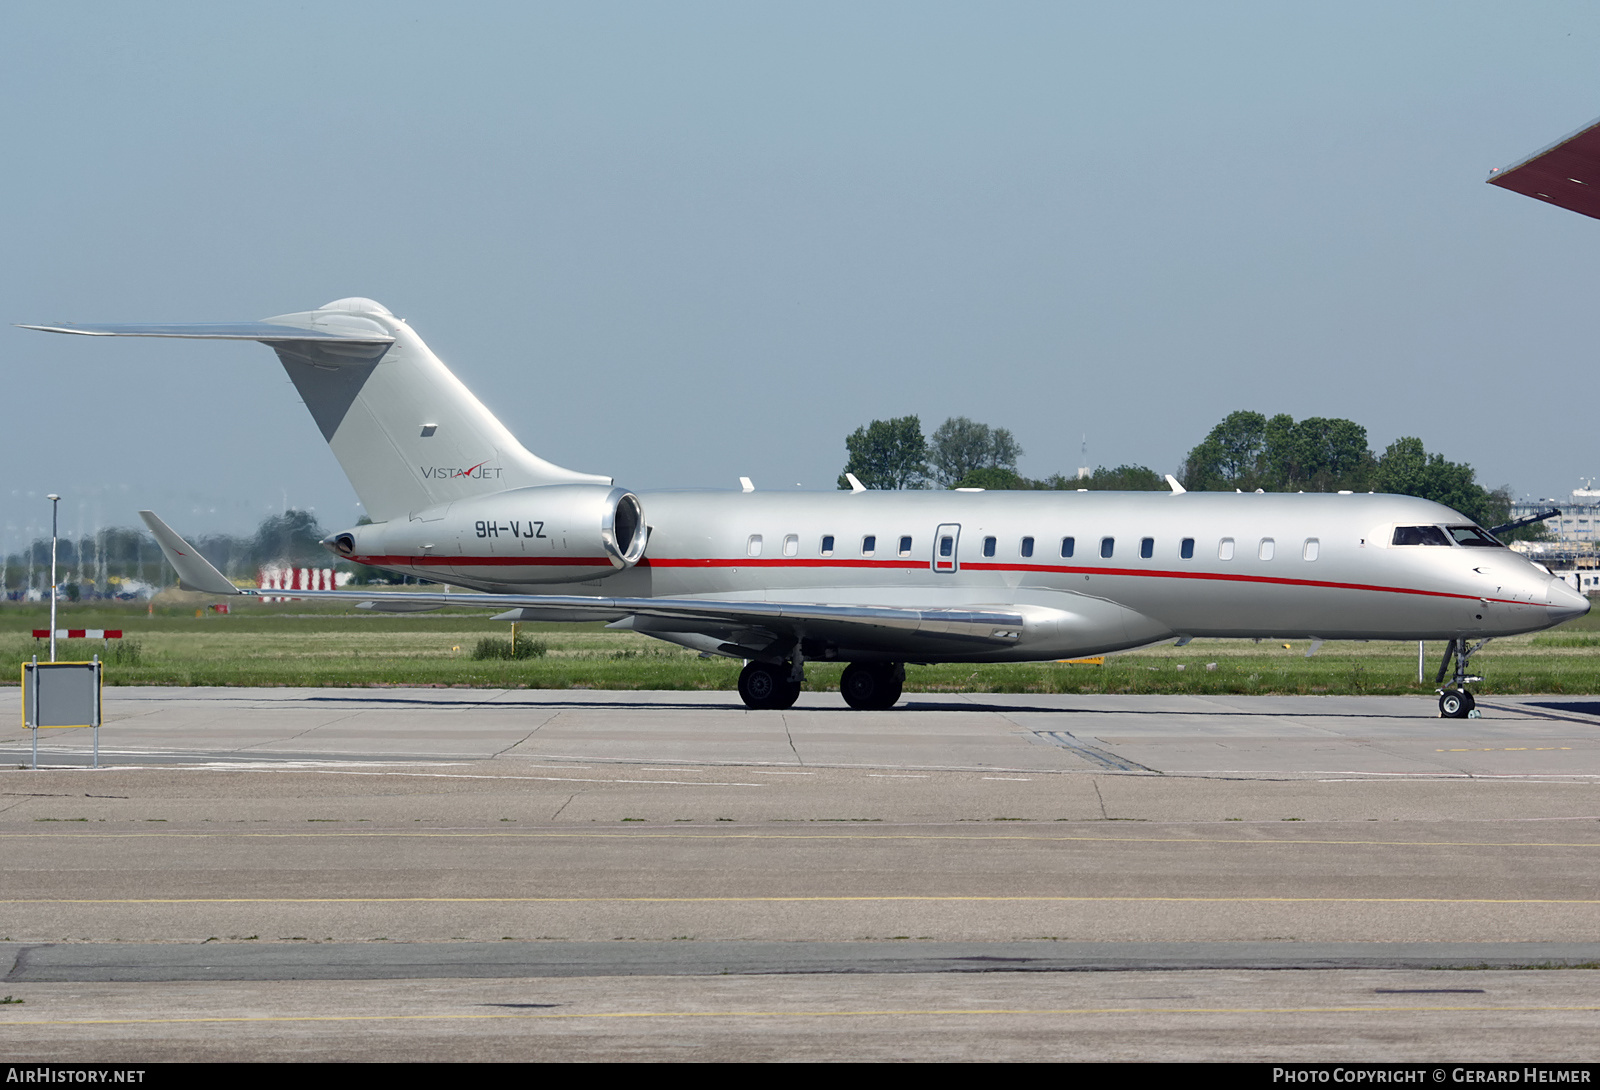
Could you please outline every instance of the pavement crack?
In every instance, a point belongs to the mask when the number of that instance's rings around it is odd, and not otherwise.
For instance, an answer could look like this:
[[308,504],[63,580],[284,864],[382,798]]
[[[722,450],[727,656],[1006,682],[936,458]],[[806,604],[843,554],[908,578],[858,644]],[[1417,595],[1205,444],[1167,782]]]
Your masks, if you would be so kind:
[[1035,730],[1030,732],[1041,740],[1071,751],[1091,763],[1104,770],[1150,772],[1163,775],[1159,769],[1153,769],[1101,747],[1089,744],[1079,739],[1067,730]]
[[1100,808],[1102,818],[1106,820],[1110,820],[1098,782],[1098,778],[1091,779]]
[[578,793],[573,793],[567,797],[565,801],[556,810],[552,815],[550,820],[555,820],[576,797]]
[[794,753],[796,762],[804,767],[804,760],[800,757],[794,743],[787,719],[786,715],[780,717],[784,726],[786,738],[792,753]]
[[266,740],[237,748],[234,752],[244,752],[265,746],[274,745],[298,739],[325,728],[358,716],[363,713],[357,711],[323,722],[318,723],[301,731],[282,737]]
[[563,713],[558,711],[546,719],[541,721],[524,735],[512,743],[494,752],[492,756],[497,757],[510,753],[528,741],[544,726],[552,722]]

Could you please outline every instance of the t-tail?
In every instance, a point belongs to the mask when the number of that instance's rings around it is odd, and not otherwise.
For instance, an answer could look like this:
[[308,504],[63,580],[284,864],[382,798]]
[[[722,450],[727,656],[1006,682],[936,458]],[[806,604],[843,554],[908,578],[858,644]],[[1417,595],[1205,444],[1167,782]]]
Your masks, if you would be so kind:
[[405,322],[371,299],[355,297],[334,301],[312,311],[281,315],[258,322],[174,325],[80,324],[36,325],[25,328],[88,335],[257,340],[273,348],[372,519],[382,523],[449,502],[527,486],[567,484],[611,485],[611,478],[564,469],[529,452],[448,369]]

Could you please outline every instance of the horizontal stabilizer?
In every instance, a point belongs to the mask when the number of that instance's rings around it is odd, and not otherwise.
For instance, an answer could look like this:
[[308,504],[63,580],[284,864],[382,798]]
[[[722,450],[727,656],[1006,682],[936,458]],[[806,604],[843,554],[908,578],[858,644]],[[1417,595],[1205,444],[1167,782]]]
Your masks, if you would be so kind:
[[346,344],[385,345],[394,343],[393,337],[376,333],[358,332],[341,332],[324,329],[306,329],[265,322],[241,322],[235,323],[152,324],[131,324],[123,323],[38,325],[24,324],[19,328],[50,332],[96,336],[109,336],[236,340],[258,341],[268,343],[313,342],[334,342]]
[[212,594],[238,595],[244,593],[214,567],[151,511],[143,510],[138,513],[154,536],[165,557],[178,573],[181,588]]
[[1592,218],[1600,218],[1600,121],[1596,121],[1511,166],[1493,172],[1487,180],[1489,184],[1528,196]]

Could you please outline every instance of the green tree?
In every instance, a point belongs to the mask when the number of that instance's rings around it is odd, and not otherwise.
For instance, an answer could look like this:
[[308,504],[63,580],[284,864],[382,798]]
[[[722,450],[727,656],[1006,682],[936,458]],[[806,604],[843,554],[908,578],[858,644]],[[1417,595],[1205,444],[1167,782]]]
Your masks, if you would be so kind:
[[970,471],[952,486],[958,488],[980,488],[988,490],[1025,490],[1038,488],[1042,484],[1022,477],[1013,470],[1000,467],[982,467]]
[[1186,487],[1194,490],[1309,491],[1366,490],[1374,463],[1364,427],[1346,419],[1313,417],[1296,422],[1288,413],[1268,418],[1258,412],[1236,411],[1223,420],[1188,454],[1182,476]]
[[990,427],[965,417],[954,417],[946,420],[933,434],[929,443],[929,459],[935,484],[944,488],[955,487],[972,472],[982,469],[1001,469],[1016,474],[1016,462],[1023,452],[1008,429]]
[[1064,487],[1072,488],[1086,488],[1092,491],[1170,491],[1164,477],[1148,467],[1124,464],[1113,468],[1098,466],[1090,477],[1081,479],[1069,479]]
[[1364,490],[1373,462],[1367,443],[1366,429],[1350,420],[1312,417],[1296,423],[1288,414],[1280,414],[1267,421],[1264,431],[1265,447],[1265,472],[1259,486],[1271,491],[1311,491]]
[[1191,490],[1223,491],[1237,489],[1248,491],[1261,487],[1266,468],[1265,459],[1267,448],[1267,420],[1262,414],[1248,411],[1235,411],[1214,427],[1205,439],[1188,454],[1184,469],[1184,485]]
[[[873,489],[910,489],[923,487],[927,474],[927,445],[917,416],[913,415],[884,421],[876,420],[860,428],[845,439],[848,455],[845,472],[854,474],[866,487]],[[842,472],[837,482],[840,489],[849,489],[850,485]]]
[[1509,489],[1501,489],[1491,492],[1477,483],[1473,469],[1469,464],[1449,462],[1441,454],[1428,454],[1421,440],[1415,437],[1402,437],[1389,445],[1374,467],[1371,476],[1372,491],[1426,498],[1452,508],[1482,525],[1491,527],[1507,520],[1510,504]]
[[1036,480],[1023,477],[1008,469],[990,467],[974,470],[959,482],[956,487],[975,487],[993,490],[1132,491],[1169,490],[1164,477],[1145,466],[1122,465],[1114,468],[1098,467],[1091,476],[1082,478],[1056,474],[1048,478]]
[[306,511],[289,508],[284,514],[268,516],[259,524],[253,543],[254,557],[257,563],[269,563],[275,561],[327,563],[332,559],[319,542],[325,534],[314,515]]

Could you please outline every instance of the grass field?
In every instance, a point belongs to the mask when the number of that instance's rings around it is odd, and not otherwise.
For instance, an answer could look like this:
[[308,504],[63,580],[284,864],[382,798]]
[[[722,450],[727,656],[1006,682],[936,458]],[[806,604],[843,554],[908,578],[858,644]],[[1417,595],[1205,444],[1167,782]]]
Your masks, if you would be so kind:
[[[519,641],[536,640],[546,652],[523,659],[474,659],[473,652],[483,637],[508,638],[510,625],[489,621],[486,612],[457,609],[426,614],[382,615],[304,603],[237,602],[229,615],[194,612],[212,599],[168,592],[148,614],[145,604],[62,604],[58,628],[123,628],[122,641],[63,641],[57,655],[64,661],[100,654],[107,661],[106,682],[112,685],[329,686],[379,685],[694,690],[732,690],[741,665],[736,659],[702,659],[694,653],[635,633],[607,631],[601,625],[521,625]],[[1442,644],[1429,644],[1427,682],[1417,684],[1416,643],[1329,643],[1307,660],[1308,642],[1196,641],[1183,648],[1167,645],[1110,656],[1104,665],[1030,664],[908,666],[907,692],[1431,694]],[[1547,633],[1496,640],[1472,660],[1480,693],[1600,693],[1600,616],[1594,614]],[[0,604],[0,653],[11,666],[0,674],[0,684],[18,684],[18,665],[35,654],[47,658],[48,644],[31,638],[29,630],[48,627],[48,605]],[[808,691],[837,689],[841,667],[812,663],[807,670]]]

